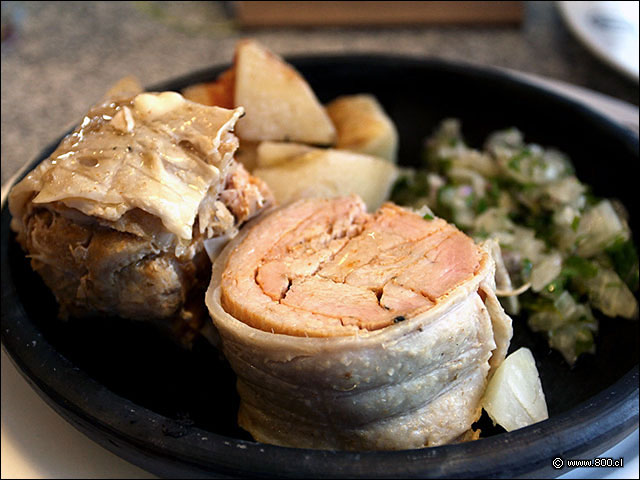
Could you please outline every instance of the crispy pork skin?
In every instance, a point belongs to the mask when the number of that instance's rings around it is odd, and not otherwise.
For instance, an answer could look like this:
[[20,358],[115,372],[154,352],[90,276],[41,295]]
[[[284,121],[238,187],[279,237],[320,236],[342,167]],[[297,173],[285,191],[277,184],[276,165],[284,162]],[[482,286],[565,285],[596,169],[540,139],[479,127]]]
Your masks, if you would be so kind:
[[389,203],[370,215],[361,200],[354,196],[335,199],[307,199],[279,208],[246,228],[217,258],[205,301],[221,337],[224,352],[237,374],[240,398],[239,423],[259,441],[295,447],[358,450],[420,448],[473,437],[470,426],[481,416],[480,402],[490,373],[504,360],[511,336],[511,321],[495,298],[495,264],[489,251],[440,218],[426,220],[413,212]]

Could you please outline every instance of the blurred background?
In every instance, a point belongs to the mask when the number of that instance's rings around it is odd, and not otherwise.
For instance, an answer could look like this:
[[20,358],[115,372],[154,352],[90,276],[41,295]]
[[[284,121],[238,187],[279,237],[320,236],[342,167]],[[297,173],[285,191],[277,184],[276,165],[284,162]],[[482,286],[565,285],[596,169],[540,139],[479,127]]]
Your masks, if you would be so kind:
[[[514,71],[575,96],[576,92],[588,103],[604,99],[611,110],[632,119],[624,124],[637,131],[638,81],[638,2],[398,2],[163,2],[141,1],[107,2],[28,2],[2,1],[1,96],[1,155],[3,184],[46,147],[79,122],[86,110],[123,76],[134,75],[147,87],[216,65],[230,64],[237,40],[251,36],[279,55],[373,53],[397,54],[440,59]],[[47,407],[21,378],[2,353],[2,477],[87,477],[107,475],[113,477],[150,476],[89,441]]]
[[573,84],[638,106],[638,2],[243,2],[26,2],[2,1],[2,184],[24,163],[33,159],[39,152],[77,122],[88,107],[121,77],[131,74],[148,86],[217,64],[230,63],[237,39],[252,36],[280,55],[374,52],[432,57],[480,65],[505,68]]

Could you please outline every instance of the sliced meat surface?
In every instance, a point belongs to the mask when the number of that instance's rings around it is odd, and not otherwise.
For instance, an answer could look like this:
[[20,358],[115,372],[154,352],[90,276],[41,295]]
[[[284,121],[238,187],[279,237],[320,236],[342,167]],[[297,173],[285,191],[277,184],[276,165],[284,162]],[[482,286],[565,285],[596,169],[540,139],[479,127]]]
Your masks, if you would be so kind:
[[258,441],[291,447],[354,450],[393,450],[419,448],[477,438],[472,425],[479,419],[487,379],[505,358],[512,332],[511,322],[495,296],[495,265],[491,246],[479,245],[442,219],[426,220],[413,212],[388,203],[370,215],[356,196],[336,199],[304,199],[272,211],[241,232],[214,261],[211,282],[204,297],[227,359],[238,377],[237,386],[240,399],[238,423]]
[[279,209],[252,227],[244,239],[230,255],[221,281],[221,302],[226,311],[252,327],[271,332],[300,336],[321,337],[351,335],[360,330],[375,330],[412,317],[433,307],[452,290],[474,276],[480,265],[482,253],[470,238],[442,219],[426,220],[413,212],[390,203],[383,205],[375,214],[369,214],[360,198],[353,196],[335,199],[305,199]]

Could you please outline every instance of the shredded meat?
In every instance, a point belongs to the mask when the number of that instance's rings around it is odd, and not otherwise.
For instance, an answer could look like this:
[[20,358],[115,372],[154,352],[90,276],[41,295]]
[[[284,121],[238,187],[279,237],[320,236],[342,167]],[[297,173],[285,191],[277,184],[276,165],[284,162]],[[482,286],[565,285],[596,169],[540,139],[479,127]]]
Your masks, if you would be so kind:
[[[82,221],[73,221],[83,214],[70,211],[57,203],[49,206],[31,208],[24,222],[26,226],[24,234],[19,237],[21,245],[30,254],[32,266],[40,274],[59,302],[61,316],[85,316],[93,314],[114,314],[127,318],[142,320],[171,318],[179,314],[193,289],[208,282],[210,262],[204,251],[202,235],[196,235],[181,257],[175,256],[156,218],[135,209],[126,217],[110,225],[85,216]],[[242,165],[237,164],[226,183],[233,186],[227,195],[221,195],[222,203],[231,213],[232,223],[214,232],[213,236],[221,235],[230,228],[238,228],[243,222],[257,214],[271,202],[268,191],[261,185],[254,183]]]
[[242,224],[272,204],[273,199],[266,185],[251,176],[233,156],[239,142],[231,130],[241,112],[196,105],[171,92],[160,94],[142,94],[137,97],[108,101],[91,109],[80,126],[64,139],[53,153],[12,189],[8,200],[17,240],[30,258],[33,269],[39,273],[58,300],[61,318],[115,315],[128,319],[154,322],[185,336],[204,321],[203,294],[210,277],[211,263],[205,247],[206,240],[233,237]]

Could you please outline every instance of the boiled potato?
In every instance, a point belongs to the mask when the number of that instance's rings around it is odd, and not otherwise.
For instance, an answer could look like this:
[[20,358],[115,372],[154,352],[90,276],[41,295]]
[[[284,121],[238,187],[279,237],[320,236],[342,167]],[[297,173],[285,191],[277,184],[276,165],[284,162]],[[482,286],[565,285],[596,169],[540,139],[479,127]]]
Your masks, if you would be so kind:
[[337,130],[337,137],[336,148],[377,156],[392,162],[396,161],[398,145],[398,134],[394,124],[376,98],[369,94],[339,96],[327,105],[326,109]]
[[213,106],[217,106],[230,109],[234,108],[234,100],[235,68],[231,67],[220,74],[214,82],[200,83],[188,86],[181,92],[184,97],[189,100],[206,105]]
[[488,384],[482,403],[484,408],[494,423],[499,424],[508,431],[515,430],[549,418],[545,397],[533,356],[530,350],[523,347],[509,355],[497,369]]
[[244,107],[246,114],[236,125],[236,132],[241,139],[256,141],[272,140],[297,142],[321,145],[332,145],[336,138],[336,130],[325,110],[306,81],[292,66],[257,42],[250,40],[244,40],[238,44],[235,59],[235,80],[234,105]]
[[307,197],[331,197],[347,195],[354,193],[361,197],[370,211],[376,210],[388,197],[393,184],[397,177],[397,166],[382,159],[367,155],[331,149],[315,149],[310,152],[269,167],[256,168],[252,173],[267,183],[279,204],[284,204],[297,199]]
[[257,167],[268,167],[291,160],[306,153],[316,150],[316,148],[309,145],[299,143],[279,142],[265,141],[259,143],[257,147],[255,163]]

